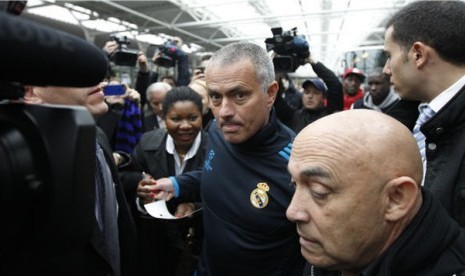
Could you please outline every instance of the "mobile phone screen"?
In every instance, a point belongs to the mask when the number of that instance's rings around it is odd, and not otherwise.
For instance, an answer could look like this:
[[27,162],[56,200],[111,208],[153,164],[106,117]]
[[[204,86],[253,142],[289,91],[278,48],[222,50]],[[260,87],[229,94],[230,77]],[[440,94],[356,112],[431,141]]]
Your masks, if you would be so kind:
[[121,84],[108,84],[110,85],[106,85],[103,89],[104,95],[107,96],[124,95],[126,91],[126,89],[125,85]]

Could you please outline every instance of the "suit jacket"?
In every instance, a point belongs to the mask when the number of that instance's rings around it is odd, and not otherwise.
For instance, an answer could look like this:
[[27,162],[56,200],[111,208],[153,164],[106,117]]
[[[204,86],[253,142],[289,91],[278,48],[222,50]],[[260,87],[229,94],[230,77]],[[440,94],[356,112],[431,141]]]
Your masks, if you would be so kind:
[[426,138],[425,145],[427,164],[424,186],[430,189],[435,197],[439,199],[450,215],[463,227],[465,227],[465,114],[464,110],[465,102],[465,87],[462,87],[460,91],[433,117],[422,125],[420,129]]
[[[196,231],[196,238],[201,239],[201,214],[194,215],[194,218],[180,222],[175,222],[152,219],[142,215],[138,211],[135,205],[137,184],[141,180],[142,176],[141,172],[144,171],[149,174],[155,179],[171,176],[175,174],[174,157],[166,151],[166,142],[168,135],[165,129],[156,129],[143,134],[141,139],[131,156],[131,163],[124,167],[121,173],[121,177],[126,189],[128,199],[130,198],[131,206],[137,227],[139,243],[139,257],[138,276],[153,275],[155,267],[157,275],[174,275],[174,270],[181,265],[179,258],[185,243],[185,238],[187,227],[193,226]],[[201,135],[201,143],[195,155],[190,159],[186,161],[186,166],[184,172],[191,171],[201,167],[205,158],[207,143],[207,136],[202,130]],[[181,202],[177,199],[171,199],[167,205],[171,212],[175,212],[176,206]],[[184,200],[196,202],[200,201],[198,193],[194,193]]]
[[155,129],[159,129],[159,125],[157,116],[153,113],[152,112],[150,113],[145,115],[143,121],[143,131],[145,132],[150,131]]
[[[109,165],[115,185],[116,195],[118,203],[118,224],[120,248],[121,264],[121,275],[125,276],[134,275],[136,274],[137,258],[137,238],[135,225],[119,179],[118,171],[114,162],[112,151],[107,138],[104,132],[98,128],[97,131],[97,138],[103,150],[106,159]],[[100,245],[104,244],[97,228],[96,237],[93,242],[94,247],[105,260],[106,258]]]

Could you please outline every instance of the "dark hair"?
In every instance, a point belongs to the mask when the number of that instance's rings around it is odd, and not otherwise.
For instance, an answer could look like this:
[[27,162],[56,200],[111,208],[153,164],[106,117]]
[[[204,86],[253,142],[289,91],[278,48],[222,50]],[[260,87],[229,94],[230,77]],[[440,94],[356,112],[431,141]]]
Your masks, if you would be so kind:
[[393,26],[392,39],[401,45],[404,51],[408,51],[414,42],[418,41],[422,42],[435,49],[439,56],[450,63],[458,65],[465,64],[465,49],[464,45],[465,37],[465,3],[462,1],[417,1],[409,4],[393,15],[386,24],[386,28]]
[[166,95],[162,103],[163,115],[166,116],[168,111],[175,103],[185,101],[193,102],[198,108],[200,113],[202,113],[203,108],[201,96],[191,88],[186,86],[179,86],[181,87],[176,87],[170,90]]
[[168,75],[164,75],[166,76],[162,76],[160,79],[160,81],[162,81],[166,79],[172,80],[175,86],[177,85],[177,82],[175,78],[173,77],[175,76]]

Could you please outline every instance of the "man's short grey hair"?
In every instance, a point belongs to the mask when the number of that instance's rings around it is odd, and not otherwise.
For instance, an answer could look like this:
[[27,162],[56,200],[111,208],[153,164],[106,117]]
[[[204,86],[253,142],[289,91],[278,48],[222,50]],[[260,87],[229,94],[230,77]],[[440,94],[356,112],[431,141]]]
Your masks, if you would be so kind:
[[263,92],[266,93],[268,87],[275,79],[275,73],[273,63],[270,57],[267,53],[265,49],[253,43],[247,42],[237,42],[225,46],[213,54],[206,69],[207,70],[215,65],[220,67],[224,65],[232,64],[241,60],[246,59],[250,61],[254,67],[256,75],[257,81],[261,84]]
[[151,97],[151,92],[154,91],[159,91],[163,90],[167,92],[168,91],[172,89],[171,85],[165,82],[155,82],[148,86],[147,90],[146,91],[146,97],[148,101]]

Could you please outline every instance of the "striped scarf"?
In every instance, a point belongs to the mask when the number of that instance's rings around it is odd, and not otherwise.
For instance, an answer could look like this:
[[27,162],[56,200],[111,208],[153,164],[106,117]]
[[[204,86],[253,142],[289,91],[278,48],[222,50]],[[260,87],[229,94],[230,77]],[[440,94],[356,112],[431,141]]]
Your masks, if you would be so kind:
[[129,99],[125,99],[125,103],[120,120],[119,120],[116,132],[115,151],[124,151],[122,152],[132,153],[142,134],[142,119],[141,111],[137,103]]

